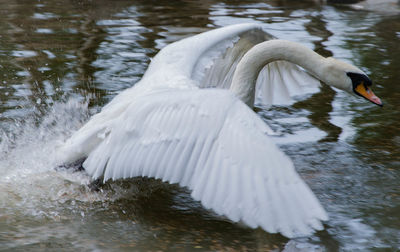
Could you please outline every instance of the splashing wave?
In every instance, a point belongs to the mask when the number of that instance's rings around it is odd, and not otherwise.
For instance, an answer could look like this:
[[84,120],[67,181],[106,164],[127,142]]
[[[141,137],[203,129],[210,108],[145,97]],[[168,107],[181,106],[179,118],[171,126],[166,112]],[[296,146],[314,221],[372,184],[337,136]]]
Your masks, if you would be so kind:
[[75,173],[68,171],[55,171],[55,167],[59,165],[55,153],[58,146],[88,118],[89,111],[87,102],[82,102],[75,98],[71,98],[65,102],[58,102],[48,108],[43,116],[37,111],[23,120],[17,120],[1,132],[0,153],[0,195],[0,218],[12,219],[17,216],[31,216],[51,218],[55,218],[60,215],[57,210],[58,205],[77,200],[86,202],[100,199],[100,195],[90,191],[87,186],[91,179],[83,173]]

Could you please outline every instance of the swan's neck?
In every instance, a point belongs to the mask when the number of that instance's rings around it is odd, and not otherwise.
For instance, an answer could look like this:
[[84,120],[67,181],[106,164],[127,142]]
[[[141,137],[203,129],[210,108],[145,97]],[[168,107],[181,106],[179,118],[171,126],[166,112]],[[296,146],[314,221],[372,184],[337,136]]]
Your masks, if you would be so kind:
[[239,98],[249,106],[253,108],[254,104],[256,83],[259,73],[265,65],[271,62],[279,60],[284,60],[298,65],[302,67],[318,79],[322,80],[323,67],[325,58],[316,53],[310,49],[300,44],[293,42],[282,40],[271,40],[259,44],[255,46],[246,53],[237,66],[232,81],[231,90]]

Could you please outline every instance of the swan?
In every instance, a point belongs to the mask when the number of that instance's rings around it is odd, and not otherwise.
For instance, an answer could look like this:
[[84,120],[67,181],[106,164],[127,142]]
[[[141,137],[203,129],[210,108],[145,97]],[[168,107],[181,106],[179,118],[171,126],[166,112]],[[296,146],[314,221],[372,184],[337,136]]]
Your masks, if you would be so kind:
[[331,86],[362,97],[378,105],[382,105],[381,101],[371,90],[371,81],[366,74],[356,67],[332,58],[324,58],[305,46],[293,42],[275,39],[256,24],[239,24],[213,30],[193,36],[171,44],[162,49],[152,60],[142,79],[132,87],[120,93],[59,147],[58,151],[61,162],[68,163],[85,158],[82,166],[93,179],[114,180],[140,176],[151,177],[186,187],[191,191],[191,196],[206,208],[235,222],[240,222],[252,228],[260,227],[270,233],[279,233],[290,238],[310,235],[317,230],[323,230],[323,221],[328,221],[328,215],[314,194],[296,172],[292,162],[274,143],[269,137],[275,133],[253,110],[254,103],[272,104],[319,86],[320,80]]

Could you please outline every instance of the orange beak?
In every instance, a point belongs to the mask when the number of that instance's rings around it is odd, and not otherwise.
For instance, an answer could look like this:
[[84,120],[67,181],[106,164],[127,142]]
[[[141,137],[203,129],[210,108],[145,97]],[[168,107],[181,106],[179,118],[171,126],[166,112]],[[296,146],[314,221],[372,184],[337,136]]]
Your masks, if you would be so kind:
[[379,98],[373,93],[371,89],[366,86],[362,81],[354,90],[357,94],[361,96],[375,104],[381,106],[383,106],[383,104],[380,98]]

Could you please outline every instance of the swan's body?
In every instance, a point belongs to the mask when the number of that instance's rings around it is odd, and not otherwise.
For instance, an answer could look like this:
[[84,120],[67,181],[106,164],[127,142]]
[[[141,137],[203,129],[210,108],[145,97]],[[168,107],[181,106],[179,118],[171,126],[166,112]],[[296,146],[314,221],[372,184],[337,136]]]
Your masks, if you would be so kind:
[[[299,64],[314,76],[334,86],[348,91],[352,91],[352,80],[345,74],[341,75],[337,73],[344,69],[349,70],[357,76],[364,74],[356,67],[319,56],[311,50],[291,42],[277,40],[262,42],[273,38],[261,31],[259,26],[251,24],[242,24],[219,29],[176,42],[164,48],[152,61],[142,80],[116,97],[67,141],[60,151],[64,162],[70,162],[87,156],[83,166],[93,178],[114,179],[142,176],[158,178],[171,183],[178,183],[192,190],[192,197],[217,213],[226,216],[233,221],[241,221],[253,228],[259,226],[271,233],[279,232],[288,237],[308,235],[323,228],[321,222],[329,218],[312,192],[296,172],[290,159],[278,149],[267,135],[274,132],[251,110],[255,98],[260,103],[270,104],[276,101],[276,97],[285,99],[290,95],[302,93],[305,86],[317,87],[319,82],[293,64]],[[221,73],[217,78],[209,79],[213,72]]]

